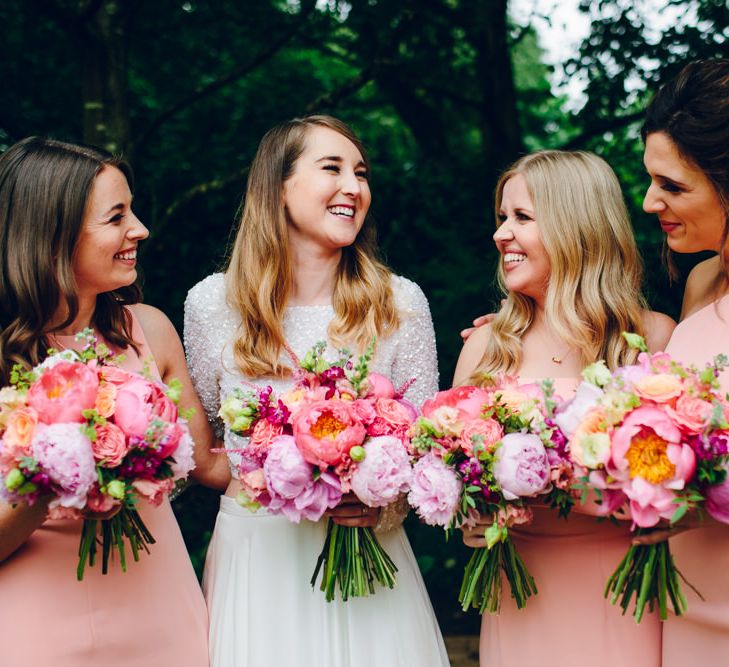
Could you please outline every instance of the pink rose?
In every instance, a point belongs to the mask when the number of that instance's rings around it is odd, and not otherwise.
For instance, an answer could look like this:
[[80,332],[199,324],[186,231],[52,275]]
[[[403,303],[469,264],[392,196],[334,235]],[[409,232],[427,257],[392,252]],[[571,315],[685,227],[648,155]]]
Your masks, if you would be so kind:
[[77,422],[85,421],[82,412],[94,408],[99,382],[97,373],[80,362],[61,361],[45,371],[31,386],[27,395],[28,404],[37,411],[40,421],[47,424]]
[[153,505],[159,506],[174,487],[175,484],[171,477],[163,480],[138,479],[132,482],[132,486],[139,494],[147,499]]
[[111,468],[117,467],[122,461],[128,450],[124,434],[114,423],[108,422],[105,425],[96,427],[96,439],[92,444],[92,449],[94,457],[97,461],[104,461],[104,467]]
[[160,437],[156,444],[159,458],[163,459],[175,456],[177,451],[180,440],[187,429],[181,424],[177,422],[166,423],[163,429]]
[[125,384],[138,376],[137,374],[125,370],[116,366],[110,365],[101,366],[100,373],[102,381],[110,383],[118,387]]
[[377,373],[369,373],[366,378],[367,388],[367,395],[376,397],[377,398],[385,398],[392,399],[395,395],[395,390],[390,380],[386,377]]
[[435,411],[442,406],[455,407],[459,413],[459,419],[478,419],[482,414],[484,405],[490,403],[490,396],[488,392],[481,388],[470,386],[462,386],[437,393],[433,398],[425,401],[422,410],[423,417],[430,418]]
[[493,474],[501,489],[502,494],[506,500],[513,500],[523,497],[532,497],[547,490],[550,482],[550,468],[544,445],[538,436],[526,433],[509,433],[502,438],[500,447],[496,450]]
[[129,436],[144,438],[151,419],[157,418],[167,422],[175,422],[178,416],[175,404],[167,397],[159,386],[139,376],[133,376],[129,381],[119,387],[114,418],[115,423]]
[[375,410],[378,416],[393,426],[407,426],[413,421],[411,413],[406,407],[396,400],[388,398],[378,398],[375,402]]
[[492,419],[477,419],[469,421],[464,424],[463,429],[457,442],[457,446],[461,448],[468,457],[472,457],[474,445],[479,441],[487,451],[503,437],[503,428],[498,422]]
[[284,429],[282,424],[273,423],[265,419],[260,419],[255,425],[251,434],[248,446],[246,451],[252,456],[257,457],[265,456],[274,438],[283,434]]
[[312,403],[301,407],[293,418],[293,435],[304,458],[308,463],[324,468],[338,465],[353,446],[362,444],[366,436],[365,428],[358,419],[350,401],[326,400]]
[[691,434],[697,434],[702,431],[704,427],[710,419],[713,409],[713,404],[693,396],[683,394],[678,399],[674,408],[667,407],[666,411],[681,428],[685,432]]

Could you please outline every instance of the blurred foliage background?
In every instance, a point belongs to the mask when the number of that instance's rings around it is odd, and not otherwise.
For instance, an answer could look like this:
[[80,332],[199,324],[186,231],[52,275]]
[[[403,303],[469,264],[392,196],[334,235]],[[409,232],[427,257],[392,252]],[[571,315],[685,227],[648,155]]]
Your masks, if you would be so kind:
[[[579,110],[553,91],[534,23],[540,17],[536,1],[527,19],[515,22],[507,0],[100,0],[0,0],[0,81],[0,150],[30,134],[100,145],[126,155],[136,171],[135,210],[152,232],[142,251],[145,299],[164,310],[179,327],[186,290],[223,262],[251,158],[264,131],[281,120],[311,112],[328,112],[350,122],[368,146],[372,162],[373,207],[384,257],[394,270],[419,282],[430,300],[438,338],[442,387],[448,387],[460,345],[458,330],[475,315],[495,309],[492,192],[498,172],[522,153],[541,148],[591,149],[609,160],[623,184],[646,267],[645,291],[653,307],[678,317],[682,282],[669,284],[660,260],[662,236],[656,222],[640,209],[645,183],[638,130],[643,107],[656,87],[691,59],[729,55],[729,8],[726,0],[582,1],[578,10],[588,17],[591,30],[572,59],[561,66],[562,76],[581,80],[586,90]],[[421,526],[411,516],[406,525],[445,633],[478,632],[478,616],[460,612],[454,599],[466,553],[457,535],[446,545],[440,532]],[[216,513],[217,495],[197,487],[176,500],[176,510],[195,566],[200,571]],[[682,18],[658,34],[651,26],[651,18],[667,8]],[[682,258],[683,276],[697,258]]]

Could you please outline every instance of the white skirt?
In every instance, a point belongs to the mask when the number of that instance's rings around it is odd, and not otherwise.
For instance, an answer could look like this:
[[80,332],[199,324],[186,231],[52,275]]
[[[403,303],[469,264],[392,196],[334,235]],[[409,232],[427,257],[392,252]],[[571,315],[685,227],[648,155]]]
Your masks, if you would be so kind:
[[233,498],[223,496],[205,566],[203,586],[210,616],[210,654],[212,667],[419,667],[441,667],[449,665],[447,654],[418,566],[402,527],[377,536],[380,542],[398,567],[395,589],[377,588],[375,595],[328,603],[318,585],[312,590],[310,580],[326,534],[326,519],[316,523],[304,521],[297,525],[280,516],[269,515],[262,510],[255,514],[238,505]]

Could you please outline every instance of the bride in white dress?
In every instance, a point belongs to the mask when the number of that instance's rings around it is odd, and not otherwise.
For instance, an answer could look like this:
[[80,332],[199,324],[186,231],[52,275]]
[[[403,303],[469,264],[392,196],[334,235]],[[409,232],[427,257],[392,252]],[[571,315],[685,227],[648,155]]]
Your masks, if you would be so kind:
[[[185,340],[192,377],[210,420],[214,422],[222,399],[246,382],[283,391],[291,385],[287,347],[300,357],[319,340],[328,340],[330,353],[342,346],[361,352],[375,335],[378,343],[371,369],[390,377],[396,387],[415,377],[405,396],[417,405],[437,391],[435,337],[427,300],[416,283],[394,275],[375,259],[374,231],[366,217],[370,202],[366,155],[359,140],[346,125],[331,117],[312,116],[279,125],[264,136],[251,167],[241,221],[227,271],[204,279],[189,292],[185,309]],[[379,511],[348,500],[330,513],[342,525],[374,526],[379,540],[398,568],[395,589],[378,588],[374,596],[327,603],[323,593],[309,584],[326,532],[326,520],[296,524],[260,510],[255,514],[235,503],[240,486],[234,479],[223,497],[206,561],[203,585],[210,616],[211,667],[440,667],[450,664],[420,572],[401,524],[407,509],[400,503]],[[225,430],[226,449],[239,451],[247,442]],[[233,471],[240,456],[227,452]]]

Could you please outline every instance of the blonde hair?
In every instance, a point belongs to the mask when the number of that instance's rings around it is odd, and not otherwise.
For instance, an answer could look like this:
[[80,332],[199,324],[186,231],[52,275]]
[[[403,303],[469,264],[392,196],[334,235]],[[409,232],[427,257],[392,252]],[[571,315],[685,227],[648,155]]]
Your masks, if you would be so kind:
[[[251,166],[238,229],[226,271],[226,294],[229,305],[240,314],[241,324],[233,349],[236,365],[245,376],[287,376],[291,370],[279,360],[286,343],[281,320],[293,285],[292,266],[288,248],[288,228],[282,194],[284,182],[293,174],[296,162],[304,151],[307,134],[312,127],[324,127],[338,132],[357,147],[369,172],[369,162],[362,143],[346,124],[330,116],[314,115],[277,125],[264,135]],[[391,286],[391,271],[378,260],[374,225],[368,216],[354,243],[343,249],[336,276],[333,298],[334,317],[328,328],[329,341],[336,346],[352,345],[363,351],[374,337],[381,337],[395,331],[400,323]]]
[[[519,173],[524,176],[540,234],[550,265],[550,272],[545,301],[545,318],[552,330],[561,340],[580,351],[583,365],[603,358],[610,368],[632,362],[638,353],[629,347],[620,333],[626,331],[643,334],[642,315],[646,305],[641,295],[642,265],[617,177],[605,161],[590,152],[538,151],[521,158],[502,174],[496,186],[495,205],[498,220],[504,187],[508,180]],[[480,381],[485,373],[517,371],[522,359],[521,338],[533,323],[536,308],[533,299],[524,295],[506,291],[503,268],[500,262],[497,280],[507,299],[491,325],[491,333],[482,359],[468,382]]]

